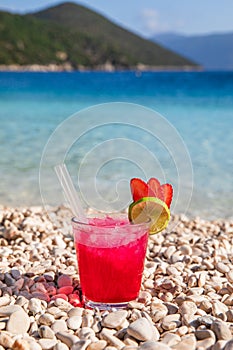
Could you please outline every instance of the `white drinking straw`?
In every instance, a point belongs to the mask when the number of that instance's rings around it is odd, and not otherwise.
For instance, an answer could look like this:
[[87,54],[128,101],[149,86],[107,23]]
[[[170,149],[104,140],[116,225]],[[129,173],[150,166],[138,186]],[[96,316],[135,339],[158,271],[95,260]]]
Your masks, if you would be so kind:
[[65,164],[59,164],[55,166],[55,170],[66,197],[70,205],[72,211],[75,216],[81,221],[85,223],[87,223],[87,218],[82,207],[73,183]]

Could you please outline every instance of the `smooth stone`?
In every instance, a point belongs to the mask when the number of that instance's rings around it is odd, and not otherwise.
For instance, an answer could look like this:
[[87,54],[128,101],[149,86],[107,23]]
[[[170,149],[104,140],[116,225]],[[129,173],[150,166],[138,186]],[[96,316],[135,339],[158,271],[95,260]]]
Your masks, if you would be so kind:
[[151,340],[153,337],[153,332],[152,327],[148,320],[147,319],[143,317],[144,318],[139,318],[139,319],[133,322],[129,325],[127,329],[127,333],[131,336],[140,341],[144,341]]
[[59,276],[57,280],[58,287],[60,288],[66,286],[72,286],[73,282],[72,277],[68,276],[70,275],[66,275],[62,274],[64,275]]
[[232,269],[227,273],[227,277],[230,283],[233,283],[233,269]]
[[113,335],[114,330],[113,332],[111,329],[103,328],[100,334],[101,339],[105,340],[112,346],[118,349],[122,349],[125,345],[120,339]]
[[82,327],[91,327],[93,323],[94,320],[92,315],[90,314],[85,314],[87,315],[83,315],[82,318]]
[[50,307],[46,310],[47,315],[48,314],[53,315],[53,320],[52,324],[55,320],[55,319],[59,318],[63,316],[65,316],[68,314],[64,311],[61,311],[58,307],[54,306]]
[[59,332],[63,332],[68,330],[67,325],[64,319],[63,321],[62,319],[60,320],[55,320],[53,324],[52,323],[51,328],[55,333]]
[[166,333],[164,337],[162,339],[162,343],[164,343],[168,345],[168,346],[172,346],[175,345],[181,341],[181,339],[179,335],[172,333]]
[[141,350],[171,350],[171,347],[166,344],[160,343],[162,342],[147,341],[145,342],[144,343],[140,345],[138,349]]
[[226,315],[227,317],[227,321],[229,322],[233,322],[233,309],[231,309],[227,311]]
[[0,321],[0,330],[4,330],[6,327],[7,320],[6,319],[2,321]]
[[223,350],[227,342],[228,341],[222,340],[220,340],[216,342],[211,348],[211,350]]
[[215,334],[214,332],[208,329],[198,329],[197,331],[196,329],[195,335],[198,340],[202,340],[208,338],[213,338],[214,340],[216,339]]
[[77,334],[79,338],[83,340],[83,339],[87,339],[91,338],[95,336],[95,333],[93,329],[89,327],[84,327],[80,329]]
[[177,350],[195,350],[196,348],[196,339],[194,335],[193,334],[189,334],[184,336],[183,336],[181,341],[172,347],[172,349]]
[[11,314],[7,323],[6,330],[14,334],[19,334],[26,333],[28,330],[30,326],[30,319],[27,313],[21,308],[19,308],[21,309]]
[[28,306],[28,310],[32,312],[34,314],[36,314],[42,311],[41,300],[36,298],[31,298],[29,301]]
[[8,306],[4,306],[0,307],[0,316],[10,316],[12,314],[17,311],[24,310],[18,305],[6,305]]
[[2,307],[8,305],[9,305],[11,300],[9,295],[8,294],[1,297],[0,298],[0,307]]
[[16,339],[12,347],[12,350],[30,350],[30,345],[27,340],[23,339]]
[[8,273],[6,273],[5,276],[5,281],[6,285],[10,287],[13,286],[14,286],[15,282],[15,279]]
[[75,330],[79,329],[82,323],[82,317],[80,316],[72,316],[66,320],[67,325],[69,329]]
[[60,340],[64,343],[70,348],[77,342],[80,340],[78,337],[72,334],[65,332],[57,332],[56,334],[56,338]]
[[162,321],[161,325],[163,329],[168,331],[171,330],[172,330],[180,326],[181,324],[180,318],[181,318],[180,314],[172,314],[165,316],[162,320]]
[[224,274],[229,272],[230,270],[230,268],[225,264],[221,262],[218,262],[216,265],[216,269],[220,272]]
[[37,342],[33,340],[30,340],[28,341],[30,346],[30,350],[42,350],[42,349],[41,345]]
[[40,316],[38,322],[39,320],[39,324],[45,325],[49,326],[55,322],[55,320],[54,316],[48,313],[45,313]]
[[74,307],[67,301],[61,298],[56,298],[54,301],[54,305],[58,307],[60,310],[64,311],[68,311],[72,308]]
[[195,303],[191,301],[184,301],[180,307],[179,309],[182,316],[186,315],[191,316],[192,316],[196,313],[197,309],[197,307]]
[[166,307],[168,311],[169,316],[170,314],[174,314],[178,313],[179,309],[180,308],[176,305],[175,304],[166,302],[166,303],[163,304],[166,306]]
[[119,310],[121,311],[112,312],[108,314],[108,315],[103,318],[102,322],[101,322],[103,327],[112,328],[116,328],[116,329],[121,326],[126,319],[128,314],[129,313],[125,310]]
[[103,340],[98,340],[98,341],[90,343],[87,348],[87,350],[103,350],[107,345],[107,341]]
[[207,338],[200,340],[197,341],[196,346],[198,348],[208,349],[215,344],[215,339],[211,337]]
[[29,303],[28,299],[23,296],[18,296],[16,300],[15,305],[24,306],[24,305]]
[[201,325],[205,325],[206,327],[210,327],[213,323],[215,321],[215,317],[214,317],[210,315],[204,315],[206,316],[202,316],[197,319],[198,323]]
[[230,340],[232,337],[231,332],[228,326],[225,322],[219,320],[215,320],[211,326],[211,330],[215,333],[217,339],[220,340]]
[[69,347],[65,344],[61,342],[62,343],[58,343],[54,346],[54,350],[69,350]]
[[47,302],[51,301],[50,300],[50,298],[48,294],[43,292],[39,292],[35,291],[36,292],[32,292],[32,296],[35,298],[37,298],[41,300],[43,300]]
[[11,274],[14,279],[17,280],[21,277],[21,275],[20,271],[14,268],[14,269],[11,270]]
[[168,308],[163,304],[159,303],[155,304],[153,304],[152,307],[152,319],[155,323],[157,322],[166,316],[168,312]]
[[141,310],[144,309],[145,305],[142,303],[138,302],[134,300],[132,302],[131,300],[128,304],[128,307],[132,309],[137,309]]
[[53,331],[49,326],[44,325],[40,326],[40,327],[38,331],[41,338],[43,338],[54,339],[55,337],[55,335]]
[[0,332],[0,345],[4,347],[5,348],[12,348],[14,341],[10,335],[8,333],[4,332]]
[[[63,237],[56,235],[54,241],[55,239],[55,243],[58,247],[63,249],[66,248],[66,244],[62,238]],[[62,277],[61,275],[60,277]]]
[[233,339],[229,341],[228,341],[225,346],[224,349],[225,350],[233,350]]
[[39,343],[43,350],[48,350],[53,349],[56,344],[57,344],[57,340],[55,339],[49,339],[41,338],[43,339],[39,339],[38,343]]
[[87,347],[91,342],[91,340],[87,339],[89,340],[81,340],[75,343],[71,348],[71,350],[85,350]]
[[82,316],[83,313],[83,309],[78,307],[74,307],[68,311],[67,314],[69,317],[76,316]]
[[228,307],[223,303],[218,300],[215,300],[213,303],[212,307],[212,311],[213,315],[214,316],[223,320],[226,321],[227,318],[226,313],[228,311]]

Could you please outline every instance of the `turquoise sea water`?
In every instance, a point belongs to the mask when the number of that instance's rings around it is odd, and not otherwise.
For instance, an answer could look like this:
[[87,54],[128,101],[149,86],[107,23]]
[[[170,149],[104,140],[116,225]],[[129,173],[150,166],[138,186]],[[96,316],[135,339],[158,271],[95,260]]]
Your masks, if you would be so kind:
[[[233,72],[144,72],[140,74],[133,72],[118,72],[114,73],[94,72],[50,73],[22,73],[0,72],[0,173],[1,179],[0,186],[1,204],[21,206],[41,204],[39,184],[39,167],[43,150],[50,136],[59,124],[78,111],[97,104],[112,102],[126,102],[139,104],[157,111],[176,129],[186,146],[191,158],[193,170],[193,195],[189,208],[182,208],[182,200],[176,208],[177,213],[187,210],[189,215],[197,215],[208,218],[219,217],[233,217],[233,197]],[[115,191],[111,194],[109,188],[115,188],[122,178],[126,180],[139,175],[128,163],[126,167],[116,158],[110,165],[99,169],[96,183],[100,186],[99,192],[108,193],[110,197],[116,195]],[[67,153],[66,162],[72,174],[89,151],[88,146],[106,141],[111,133],[112,138],[129,136],[125,130],[112,131],[104,127],[101,132],[95,131],[74,150]],[[158,147],[157,157],[164,170],[167,179],[172,182],[174,167],[164,151]],[[86,172],[86,177],[91,177],[96,170],[96,164],[89,162]],[[190,191],[192,184],[188,181],[179,185]],[[146,146],[153,148],[154,139],[147,139]],[[103,150],[97,156],[104,161]]]

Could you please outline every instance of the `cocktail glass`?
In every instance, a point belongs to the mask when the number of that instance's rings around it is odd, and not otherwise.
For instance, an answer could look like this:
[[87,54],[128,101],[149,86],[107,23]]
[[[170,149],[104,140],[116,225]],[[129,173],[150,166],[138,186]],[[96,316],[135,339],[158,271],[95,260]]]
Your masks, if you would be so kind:
[[128,302],[137,299],[140,289],[148,240],[149,223],[137,224],[130,224],[126,218],[105,217],[101,218],[90,219],[88,223],[79,222],[76,218],[72,218],[72,222],[81,286],[84,299],[86,305],[93,308],[97,307],[100,309],[121,308],[127,306]]

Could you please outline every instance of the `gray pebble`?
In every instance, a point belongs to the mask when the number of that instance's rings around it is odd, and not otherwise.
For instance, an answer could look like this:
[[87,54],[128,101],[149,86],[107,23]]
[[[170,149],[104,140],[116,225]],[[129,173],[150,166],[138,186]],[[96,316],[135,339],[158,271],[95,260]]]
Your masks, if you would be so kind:
[[225,346],[224,349],[225,350],[233,350],[233,339],[229,341],[228,341]]
[[230,340],[232,337],[231,332],[228,326],[225,322],[219,320],[215,320],[211,326],[211,330],[215,333],[217,339],[220,340]]

